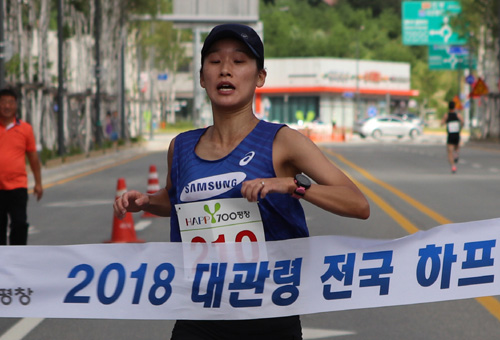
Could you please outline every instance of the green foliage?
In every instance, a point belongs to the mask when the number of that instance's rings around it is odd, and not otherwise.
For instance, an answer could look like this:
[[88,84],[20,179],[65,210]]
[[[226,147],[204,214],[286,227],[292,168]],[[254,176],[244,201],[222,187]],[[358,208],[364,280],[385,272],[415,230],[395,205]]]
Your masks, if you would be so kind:
[[160,132],[173,133],[180,133],[189,130],[191,130],[195,127],[192,121],[178,121],[174,124],[166,124],[165,128],[164,129],[160,129]]
[[[167,69],[172,70],[176,67],[178,68],[189,62],[189,59],[185,57],[185,50],[181,43],[191,36],[186,32],[180,32],[180,41],[177,41],[178,30],[174,29],[172,23],[163,21],[154,23],[154,34],[148,37],[147,41],[155,47],[155,64],[160,69]],[[173,65],[177,61],[177,66]]]
[[388,10],[394,10],[396,14],[401,12],[401,0],[348,0],[349,4],[355,9],[364,8],[371,8],[374,17],[378,17],[382,14]]
[[132,14],[147,14],[154,15],[158,13],[171,13],[172,9],[172,0],[124,0],[123,5],[127,12]]
[[141,142],[145,140],[142,136],[139,136],[135,137],[131,137],[130,140],[131,143],[137,143]]
[[[20,69],[21,62],[19,53],[15,53],[12,57],[6,64],[5,62],[5,68],[6,74],[10,76],[14,76],[15,79],[19,79],[21,74],[20,73]],[[35,73],[32,81],[38,82],[39,78],[38,69],[39,57],[32,57],[33,60],[35,60],[33,66]],[[23,61],[25,73],[24,76],[28,78],[28,71],[29,57],[26,57]],[[53,62],[47,62],[47,67],[51,67],[53,64]]]
[[75,145],[71,145],[69,148],[68,152],[65,154],[69,156],[74,155],[80,154],[82,153],[82,149],[79,146]]
[[[40,160],[43,165],[46,165],[47,161],[58,158],[60,157],[58,153],[57,148],[50,149],[44,146],[39,154],[39,156]],[[71,145],[68,149],[64,156],[66,157],[81,154],[83,153],[83,151],[79,146]]]
[[5,65],[5,71],[7,75],[14,75],[15,79],[19,79],[20,69],[20,57],[19,53],[15,53],[12,57]]
[[39,156],[42,164],[45,165],[48,160],[53,159],[57,157],[57,150],[55,149],[49,149],[44,146]]
[[500,37],[500,18],[499,14],[500,1],[496,0],[460,0],[462,11],[457,17],[453,18],[451,24],[464,36],[470,37],[470,44],[473,50],[477,50],[479,35],[480,37],[480,27],[483,26],[490,32],[491,32],[494,39],[486,42],[495,45]]
[[351,5],[351,1],[341,0],[334,6],[330,6],[323,2],[315,3],[313,7],[309,2],[300,0],[276,0],[273,5],[262,1],[261,6],[261,18],[264,23],[264,37],[266,41],[266,57],[279,57],[294,56],[356,58],[359,45],[359,54],[362,59],[395,60],[400,61],[414,62],[415,56],[411,48],[401,45],[401,23],[400,12],[396,12],[392,6],[382,6],[387,2],[380,1],[375,9],[364,1],[357,1],[358,7]]
[[[190,30],[180,30],[174,29],[172,22],[160,21],[145,21],[137,20],[135,21],[129,21],[129,32],[137,35],[137,46],[140,50],[143,63],[140,67],[144,69],[149,61],[151,51],[155,51],[154,59],[155,67],[159,69],[166,69],[173,71],[186,66],[190,60],[185,55],[185,49],[182,45],[183,42],[192,41],[192,34]],[[172,13],[173,9],[173,0],[127,0],[125,3],[126,10],[129,15],[150,15],[154,17],[158,14]]]
[[[70,5],[74,7],[76,11],[81,12],[87,15],[89,15],[90,11],[90,1],[88,0],[70,0],[69,3]],[[53,6],[56,7],[57,7],[57,1],[60,1],[58,0],[54,0],[53,2]]]
[[[264,23],[264,36],[266,47],[266,56],[273,57],[281,57],[292,56],[301,57],[324,56],[355,57],[355,50],[350,43],[354,34],[351,26],[357,26],[360,22],[350,10],[344,6],[340,6],[339,11],[335,11],[323,3],[311,7],[308,2],[295,0],[276,0],[276,5],[272,6],[266,5],[261,6],[261,18]],[[350,21],[350,28],[342,22],[342,16]]]
[[[260,18],[264,23],[265,57],[325,57],[346,58],[384,61],[407,62],[411,64],[412,89],[420,90],[420,94],[416,99],[423,106],[437,108],[440,113],[445,106],[447,98],[451,93],[456,94],[458,89],[456,71],[432,71],[428,69],[427,58],[427,46],[407,46],[402,44],[401,13],[401,0],[338,0],[331,6],[322,1],[285,0],[261,1],[260,8]],[[461,0],[472,4],[479,2],[495,2],[492,0]]]

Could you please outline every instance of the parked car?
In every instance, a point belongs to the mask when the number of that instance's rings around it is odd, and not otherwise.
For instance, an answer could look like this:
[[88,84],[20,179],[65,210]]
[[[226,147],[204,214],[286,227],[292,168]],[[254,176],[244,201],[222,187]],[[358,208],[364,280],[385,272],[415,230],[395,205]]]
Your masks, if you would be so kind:
[[395,116],[377,116],[355,122],[353,129],[353,132],[358,134],[363,138],[370,136],[377,139],[383,136],[396,136],[400,138],[407,136],[413,139],[414,138],[422,134],[423,130],[421,125],[410,121],[407,121]]
[[421,118],[416,115],[412,113],[399,113],[394,115],[406,121],[408,121],[424,126],[425,124],[425,123]]

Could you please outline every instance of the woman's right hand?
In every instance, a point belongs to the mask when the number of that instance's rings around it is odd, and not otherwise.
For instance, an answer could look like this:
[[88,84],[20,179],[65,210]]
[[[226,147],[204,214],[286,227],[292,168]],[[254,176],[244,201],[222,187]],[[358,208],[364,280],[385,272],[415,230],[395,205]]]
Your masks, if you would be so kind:
[[113,205],[114,212],[115,216],[121,219],[124,217],[127,212],[138,212],[143,210],[150,204],[149,196],[140,192],[133,190],[126,192],[116,199]]

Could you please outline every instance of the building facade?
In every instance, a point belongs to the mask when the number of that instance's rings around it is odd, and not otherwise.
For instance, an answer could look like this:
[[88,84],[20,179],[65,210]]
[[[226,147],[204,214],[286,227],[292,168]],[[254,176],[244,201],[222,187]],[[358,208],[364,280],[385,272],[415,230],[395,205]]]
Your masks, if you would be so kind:
[[255,113],[261,118],[272,121],[277,121],[293,125],[311,122],[315,122],[347,128],[351,128],[355,120],[376,115],[393,114],[407,111],[409,98],[418,95],[418,91],[410,89],[410,64],[401,62],[389,62],[328,58],[268,58],[266,62],[267,77],[265,85],[261,88],[257,89],[255,101]]

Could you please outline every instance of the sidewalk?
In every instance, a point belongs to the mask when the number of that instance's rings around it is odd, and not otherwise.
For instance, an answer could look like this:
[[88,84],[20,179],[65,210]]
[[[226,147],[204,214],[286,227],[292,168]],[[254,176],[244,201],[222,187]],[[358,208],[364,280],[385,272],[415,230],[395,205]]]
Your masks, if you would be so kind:
[[492,140],[468,140],[465,144],[464,146],[467,147],[481,148],[485,149],[499,151],[500,153],[500,141]]
[[[72,161],[48,168],[49,167],[42,167],[42,182],[44,186],[50,184],[60,181],[64,179],[97,169],[103,167],[111,165],[120,161],[128,159],[144,153],[157,152],[167,152],[169,145],[175,134],[155,134],[152,140],[147,140],[140,144],[122,148],[116,151],[112,150],[107,150],[97,155],[94,152],[93,156]],[[28,175],[28,189],[32,189],[34,185],[33,175],[27,165]]]

